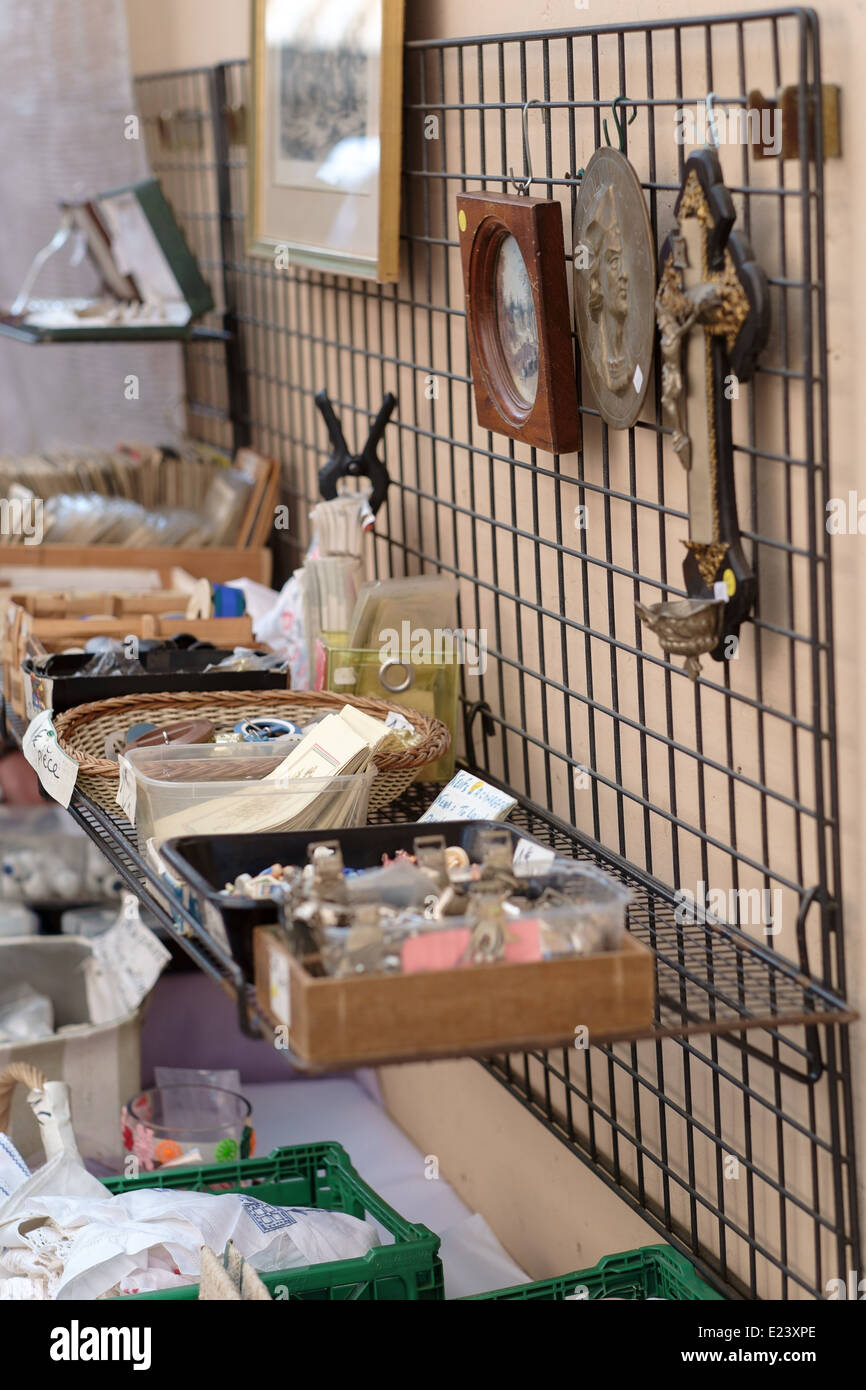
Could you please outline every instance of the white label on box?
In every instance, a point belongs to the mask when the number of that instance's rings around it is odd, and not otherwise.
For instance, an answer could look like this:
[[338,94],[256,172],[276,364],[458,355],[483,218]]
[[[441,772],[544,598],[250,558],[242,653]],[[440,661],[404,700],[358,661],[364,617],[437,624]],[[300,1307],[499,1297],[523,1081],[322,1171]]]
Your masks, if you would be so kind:
[[123,899],[123,908],[115,925],[93,939],[93,954],[112,982],[116,1001],[116,1016],[132,1012],[151,990],[165,965],[171,958],[170,953],[150,929],[141,922],[136,896],[128,892]]
[[223,918],[219,910],[205,898],[201,898],[201,904],[203,924],[208,933],[228,954],[232,955],[231,948]]
[[40,783],[52,798],[61,804],[64,808],[68,808],[77,778],[78,766],[76,761],[60,749],[52,720],[52,711],[48,708],[32,719],[24,735],[22,749],[25,757],[37,773]]
[[50,708],[52,704],[53,686],[53,679],[48,677],[37,678],[31,674],[22,673],[25,684],[25,706],[27,718],[31,719],[44,709]]
[[119,756],[118,760],[119,774],[119,782],[116,800],[130,824],[135,825],[136,795],[137,790],[134,773],[131,765],[125,757]]
[[495,787],[491,786],[467,771],[461,770],[442,790],[427,811],[419,818],[419,822],[486,819],[491,820],[504,820],[516,804],[516,799]]
[[271,1014],[278,1023],[289,1026],[291,1022],[290,977],[288,958],[284,951],[272,948],[269,951],[269,1001]]
[[394,709],[387,716],[385,722],[388,727],[395,730],[400,731],[414,732],[414,727],[410,721]]
[[529,839],[521,839],[515,849],[513,857],[513,867],[516,872],[527,875],[544,871],[555,859],[555,851],[539,844]]
[[340,667],[335,670],[332,677],[334,685],[355,685],[357,678],[355,670],[350,667]]

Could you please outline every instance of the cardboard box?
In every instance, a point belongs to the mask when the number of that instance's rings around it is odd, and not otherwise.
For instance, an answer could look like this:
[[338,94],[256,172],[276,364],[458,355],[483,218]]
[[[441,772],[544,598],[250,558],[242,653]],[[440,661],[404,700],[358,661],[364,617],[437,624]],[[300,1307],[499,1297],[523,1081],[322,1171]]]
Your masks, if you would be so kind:
[[261,544],[249,547],[202,547],[194,548],[150,547],[130,548],[119,545],[92,545],[84,547],[47,543],[39,545],[0,545],[0,566],[22,566],[47,567],[69,573],[70,581],[83,588],[87,583],[87,566],[103,569],[129,569],[157,571],[164,586],[170,587],[173,569],[184,569],[195,577],[223,583],[245,577],[269,587],[271,581],[273,560],[271,551]]
[[[38,992],[50,996],[54,1005],[56,1029],[66,1030],[40,1041],[0,1045],[0,1071],[13,1061],[26,1061],[40,1068],[50,1080],[64,1080],[70,1086],[73,1124],[81,1154],[118,1170],[122,1162],[123,1149],[120,1130],[121,1109],[141,1087],[140,1027],[146,1002],[135,1011],[107,1024],[90,1024],[85,972],[93,948],[86,938],[45,936],[0,940],[0,989],[27,982]],[[26,1160],[35,1157],[44,1162],[38,1127],[22,1087],[17,1087],[13,1102],[10,1136]]]
[[2,648],[4,697],[18,717],[29,717],[26,681],[21,669],[24,658],[62,651],[71,646],[83,646],[90,637],[105,636],[122,640],[131,635],[143,639],[169,637],[185,632],[231,651],[235,645],[253,646],[251,617],[193,618],[167,616],[185,612],[188,601],[186,594],[170,591],[150,591],[140,594],[103,594],[72,590],[65,593],[12,592],[6,607],[5,637]]
[[254,931],[255,985],[258,1008],[271,1025],[287,1027],[289,1048],[300,1066],[315,1070],[380,1064],[573,1045],[577,1029],[585,1026],[590,1044],[647,1033],[652,1026],[655,998],[655,958],[649,949],[626,933],[620,950],[530,963],[507,962],[409,974],[371,974],[342,979],[312,975],[303,961],[293,955],[280,931],[264,926]]

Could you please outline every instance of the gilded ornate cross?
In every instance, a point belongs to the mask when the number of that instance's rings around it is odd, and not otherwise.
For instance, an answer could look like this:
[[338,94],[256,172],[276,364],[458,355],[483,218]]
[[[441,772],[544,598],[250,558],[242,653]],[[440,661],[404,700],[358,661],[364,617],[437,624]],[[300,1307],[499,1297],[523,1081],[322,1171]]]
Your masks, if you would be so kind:
[[636,607],[642,620],[657,633],[665,652],[687,655],[686,670],[695,679],[700,669],[698,657],[708,651],[717,661],[732,653],[727,638],[737,635],[755,600],[755,577],[741,547],[734,483],[730,401],[741,381],[749,380],[770,329],[767,281],[746,240],[731,230],[736,216],[715,149],[707,147],[692,154],[685,165],[683,183],[675,208],[677,225],[662,245],[656,315],[661,337],[662,369],[661,393],[664,416],[673,431],[673,447],[688,473],[689,537],[683,571],[689,600]]

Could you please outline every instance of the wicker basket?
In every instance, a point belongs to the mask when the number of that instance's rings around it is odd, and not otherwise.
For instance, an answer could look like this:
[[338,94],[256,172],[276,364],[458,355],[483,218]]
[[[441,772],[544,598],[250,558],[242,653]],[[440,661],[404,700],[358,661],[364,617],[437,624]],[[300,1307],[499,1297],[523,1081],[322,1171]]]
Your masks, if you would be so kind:
[[394,710],[412,723],[422,741],[408,748],[376,753],[378,773],[372,785],[370,809],[385,806],[401,793],[428,766],[440,758],[450,744],[450,732],[441,721],[385,700],[348,697],[328,692],[291,691],[224,692],[178,692],[171,694],[134,694],[83,704],[58,715],[54,722],[60,747],[79,764],[77,788],[114,814],[119,773],[117,764],[104,756],[107,737],[144,720],[158,725],[190,718],[205,718],[213,722],[218,732],[230,732],[241,719],[249,717],[281,717],[301,723],[326,711],[339,711],[346,703],[381,720]]

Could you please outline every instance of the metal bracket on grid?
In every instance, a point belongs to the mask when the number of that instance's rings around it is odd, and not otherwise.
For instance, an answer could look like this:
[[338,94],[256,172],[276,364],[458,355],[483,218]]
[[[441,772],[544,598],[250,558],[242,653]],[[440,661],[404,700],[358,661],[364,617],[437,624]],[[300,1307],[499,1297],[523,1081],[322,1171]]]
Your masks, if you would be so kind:
[[[800,89],[798,85],[791,85],[780,89],[775,97],[765,98],[759,88],[751,90],[747,96],[746,125],[752,151],[759,158],[799,159],[801,155],[800,142]],[[823,84],[819,87],[806,88],[806,125],[809,159],[815,161],[814,137],[815,133],[814,121],[817,102],[821,102],[821,117],[822,155],[824,159],[841,157],[840,86],[833,84]],[[781,137],[778,149],[771,148],[774,142],[764,140],[765,112],[772,121],[781,120]],[[750,117],[753,111],[759,113],[758,131],[752,132]]]
[[[797,917],[796,934],[798,953],[801,971],[810,979],[816,978],[811,971],[806,934],[806,919],[809,911],[815,901],[819,902],[823,914],[829,905],[824,889],[819,885],[815,885],[802,893]],[[821,1077],[825,1066],[821,1050],[820,1033],[818,1025],[806,1025],[806,1039],[809,1068],[804,1079],[813,1085]]]
[[487,701],[479,700],[474,702],[466,709],[464,717],[464,731],[467,754],[467,761],[477,766],[473,738],[473,726],[476,718],[480,713],[482,721],[482,728],[484,736],[488,738],[494,737],[497,731],[496,724],[491,707]]
[[[790,1079],[805,1085],[813,1086],[819,1081],[825,1070],[820,1039],[820,1027],[816,1024],[805,1024],[807,1070],[801,1072],[783,1062],[766,1051],[742,1040],[737,1043],[732,1035],[728,1040],[749,1056],[766,1064]],[[829,911],[834,905],[827,900],[821,885],[814,885],[801,893],[796,925],[797,950],[800,970],[809,979],[815,979],[810,967],[806,934],[806,918],[811,908],[817,900],[823,911]],[[809,992],[806,987],[805,994],[808,1002]]]

